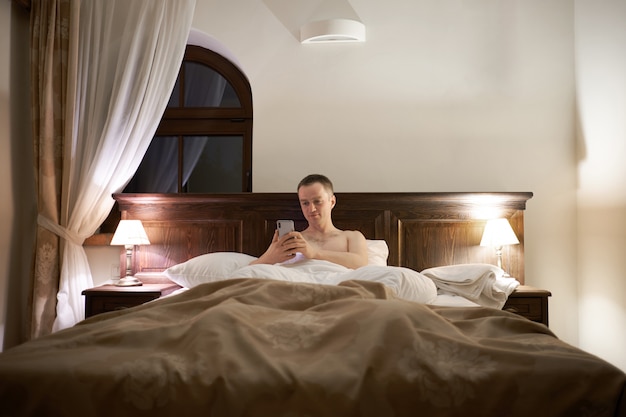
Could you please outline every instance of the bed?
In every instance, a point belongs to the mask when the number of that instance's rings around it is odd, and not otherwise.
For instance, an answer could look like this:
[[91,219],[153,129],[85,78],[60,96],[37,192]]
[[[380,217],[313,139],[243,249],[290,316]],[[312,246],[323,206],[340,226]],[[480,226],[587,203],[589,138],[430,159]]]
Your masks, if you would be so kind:
[[[465,273],[489,277],[492,284],[499,278],[493,250],[478,246],[487,217],[507,217],[521,243],[505,249],[506,268],[519,283],[524,284],[524,210],[531,193],[338,193],[333,217],[338,228],[361,230],[379,254],[382,241],[388,252],[385,264],[368,264],[363,275],[356,271],[334,271],[332,265],[308,265],[315,274],[321,267],[334,281],[284,279],[246,266],[246,260],[260,255],[269,243],[277,219],[295,219],[298,231],[305,226],[295,193],[256,193],[225,195],[115,195],[123,219],[141,219],[152,244],[135,248],[132,270],[143,279],[174,279],[181,284],[180,292],[136,307],[94,316],[69,329],[18,346],[0,354],[0,416],[48,415],[211,416],[466,416],[626,416],[626,375],[611,364],[559,340],[547,326],[483,303],[499,302],[492,297],[471,299],[451,293],[441,294],[433,278]],[[481,293],[494,288],[483,284]],[[301,268],[296,264],[275,268]]]

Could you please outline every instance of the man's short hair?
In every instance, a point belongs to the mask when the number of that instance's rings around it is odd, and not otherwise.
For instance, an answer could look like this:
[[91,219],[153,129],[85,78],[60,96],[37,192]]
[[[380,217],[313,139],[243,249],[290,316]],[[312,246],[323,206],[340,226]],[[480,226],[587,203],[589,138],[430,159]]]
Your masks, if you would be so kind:
[[330,195],[334,195],[334,189],[333,185],[331,181],[328,177],[320,174],[309,174],[299,182],[297,189],[299,191],[300,188],[304,186],[308,186],[313,184],[318,183],[322,184],[323,186]]

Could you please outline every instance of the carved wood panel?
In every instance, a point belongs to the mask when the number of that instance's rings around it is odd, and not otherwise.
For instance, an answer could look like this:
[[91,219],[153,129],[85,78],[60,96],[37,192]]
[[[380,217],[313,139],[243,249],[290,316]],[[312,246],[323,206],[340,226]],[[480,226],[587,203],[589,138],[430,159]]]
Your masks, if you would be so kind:
[[135,251],[133,270],[141,272],[160,272],[171,266],[185,261],[196,256],[212,252],[224,251],[243,252],[243,221],[229,221],[177,221],[167,222],[146,220],[143,224],[151,244],[144,246],[137,247]]

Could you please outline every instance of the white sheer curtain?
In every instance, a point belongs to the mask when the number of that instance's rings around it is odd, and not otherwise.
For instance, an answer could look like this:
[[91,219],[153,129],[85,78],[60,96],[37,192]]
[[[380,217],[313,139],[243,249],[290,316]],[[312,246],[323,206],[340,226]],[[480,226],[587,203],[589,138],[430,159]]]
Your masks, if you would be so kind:
[[93,233],[110,212],[114,202],[111,195],[124,187],[137,168],[155,132],[175,82],[191,25],[196,0],[77,0],[72,3],[71,31],[78,32],[70,48],[68,79],[75,83],[68,86],[68,113],[73,119],[68,121],[65,136],[64,168],[61,227],[41,218],[38,220],[64,237],[57,314],[53,330],[59,330],[73,325],[85,317],[81,291],[94,285],[82,241]]

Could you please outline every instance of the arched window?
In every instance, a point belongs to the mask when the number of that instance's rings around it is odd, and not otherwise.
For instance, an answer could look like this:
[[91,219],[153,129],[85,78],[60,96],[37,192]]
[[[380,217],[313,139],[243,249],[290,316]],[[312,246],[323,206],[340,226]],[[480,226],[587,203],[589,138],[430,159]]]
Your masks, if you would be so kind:
[[[252,192],[252,129],[253,113],[251,88],[246,76],[233,62],[217,52],[197,45],[188,45],[175,87],[154,138],[136,173],[124,190],[123,193],[211,193]],[[113,233],[120,219],[120,212],[116,204],[100,228],[100,233]]]
[[237,66],[220,54],[199,46],[188,45],[175,87],[154,138],[137,172],[125,189],[124,193],[203,193],[252,192],[252,96],[249,82]]

